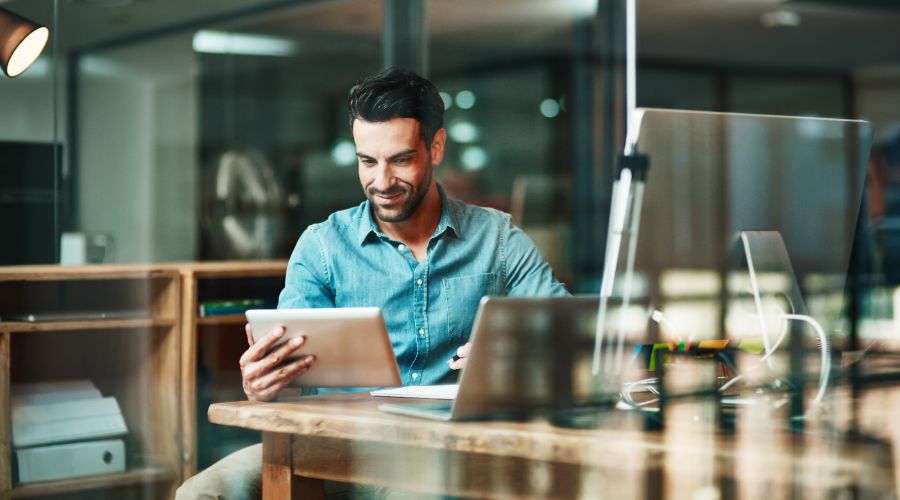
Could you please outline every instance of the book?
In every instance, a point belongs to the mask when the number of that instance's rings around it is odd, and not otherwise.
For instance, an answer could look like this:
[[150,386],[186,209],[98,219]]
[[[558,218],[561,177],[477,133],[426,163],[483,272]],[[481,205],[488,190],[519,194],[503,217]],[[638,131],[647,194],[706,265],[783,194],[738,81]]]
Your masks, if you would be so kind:
[[238,300],[216,301],[204,301],[199,304],[199,313],[201,317],[227,315],[242,314],[251,309],[264,309],[273,307],[272,302],[262,299],[240,299]]

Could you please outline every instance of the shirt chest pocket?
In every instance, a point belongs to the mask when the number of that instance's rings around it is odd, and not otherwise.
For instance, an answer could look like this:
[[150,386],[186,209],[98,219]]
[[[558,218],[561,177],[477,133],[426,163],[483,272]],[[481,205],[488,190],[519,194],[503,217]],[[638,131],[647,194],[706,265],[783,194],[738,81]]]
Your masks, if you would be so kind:
[[447,330],[450,337],[456,339],[468,340],[481,298],[488,295],[496,295],[500,293],[500,289],[498,279],[495,273],[480,274],[450,278],[443,281],[442,292],[447,321]]

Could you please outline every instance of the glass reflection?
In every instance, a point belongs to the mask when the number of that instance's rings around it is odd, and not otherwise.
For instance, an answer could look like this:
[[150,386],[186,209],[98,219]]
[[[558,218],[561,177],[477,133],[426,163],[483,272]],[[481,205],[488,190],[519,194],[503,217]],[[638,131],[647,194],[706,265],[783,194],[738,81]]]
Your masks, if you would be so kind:
[[[535,333],[546,329],[546,319],[522,315],[520,327],[536,345],[504,344],[497,348],[505,357],[517,353],[541,360],[530,371],[497,362],[484,387],[568,398],[552,388],[560,379],[570,382],[574,409],[537,416],[536,434],[557,440],[531,441],[518,422],[441,442],[489,443],[490,452],[516,441],[533,451],[526,463],[479,453],[476,467],[466,468],[449,453],[429,453],[367,442],[353,445],[349,467],[371,479],[412,477],[408,496],[439,495],[434,485],[455,485],[458,496],[480,496],[465,478],[481,478],[500,496],[615,498],[896,497],[899,458],[896,384],[900,347],[900,267],[897,260],[898,97],[895,11],[833,2],[789,6],[800,25],[763,27],[772,6],[641,1],[638,103],[661,108],[866,118],[874,124],[876,144],[866,164],[866,136],[827,120],[692,116],[650,121],[640,149],[652,159],[630,305],[612,300],[605,327],[622,332],[622,382],[613,393],[599,391],[591,370],[592,320],[578,319],[565,364],[552,355],[559,346]],[[350,85],[383,65],[384,2],[345,0],[297,4],[267,1],[174,2],[9,0],[4,6],[45,22],[60,13],[61,50],[48,52],[18,79],[0,79],[1,264],[159,262],[286,257],[302,228],[360,200],[343,103]],[[443,91],[451,143],[439,177],[452,197],[509,211],[570,289],[597,294],[614,158],[622,131],[616,100],[615,3],[580,1],[467,1],[424,3],[430,75]],[[135,343],[91,333],[85,344],[67,333],[0,334],[0,351],[11,345],[11,382],[29,382],[60,373],[77,380],[86,361],[102,386],[129,401],[126,418],[143,421],[155,367],[144,360],[161,345],[175,345],[174,317],[202,318],[195,327],[199,401],[187,418],[197,421],[199,450],[194,457],[201,467],[259,437],[208,423],[204,410],[210,402],[241,399],[236,358],[244,347],[241,326],[198,316],[195,305],[246,300],[271,301],[280,287],[281,272],[261,279],[207,277],[184,314],[171,302],[158,317],[166,326],[141,329]],[[777,230],[785,242],[792,269],[756,269],[754,285],[743,252],[734,253],[735,233],[742,230]],[[62,291],[22,294],[7,284],[0,318],[25,317],[59,299],[63,310],[82,285],[57,285]],[[87,302],[112,296],[149,293],[140,282],[98,286]],[[132,464],[150,463],[160,456],[148,442],[180,431],[140,425],[151,430],[135,448],[151,450]],[[180,466],[169,464],[135,497],[154,497]],[[827,352],[812,324],[795,318],[796,292],[827,338]],[[830,367],[827,391],[815,410],[825,353]],[[44,339],[67,348],[45,357]],[[174,358],[166,358],[166,377],[176,377]],[[121,491],[84,496],[118,498]]]

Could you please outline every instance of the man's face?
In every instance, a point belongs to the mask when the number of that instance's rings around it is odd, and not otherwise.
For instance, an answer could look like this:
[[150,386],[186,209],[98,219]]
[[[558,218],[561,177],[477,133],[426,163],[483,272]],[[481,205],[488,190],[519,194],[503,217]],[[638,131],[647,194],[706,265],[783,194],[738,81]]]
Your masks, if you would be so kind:
[[357,151],[360,182],[377,218],[382,221],[392,223],[405,221],[415,212],[427,193],[433,179],[433,167],[441,163],[443,152],[443,146],[446,134],[442,128],[436,135],[429,149],[420,135],[418,121],[411,118],[396,118],[383,122],[369,122],[357,119],[353,122],[353,135]]

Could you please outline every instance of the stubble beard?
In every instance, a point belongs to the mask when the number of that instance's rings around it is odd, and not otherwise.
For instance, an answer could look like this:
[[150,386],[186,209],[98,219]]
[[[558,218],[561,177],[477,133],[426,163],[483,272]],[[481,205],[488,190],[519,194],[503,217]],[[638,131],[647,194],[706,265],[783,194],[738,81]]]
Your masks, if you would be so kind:
[[[418,185],[408,189],[402,186],[398,186],[393,189],[380,193],[372,188],[366,189],[366,194],[374,213],[378,220],[389,223],[396,223],[405,221],[411,217],[419,207],[427,194],[433,177],[433,168],[429,167],[428,176]],[[389,195],[398,193],[400,192],[408,193],[409,195],[405,202],[402,204],[397,213],[393,214],[385,210],[375,202],[375,196],[378,194],[385,194]]]

